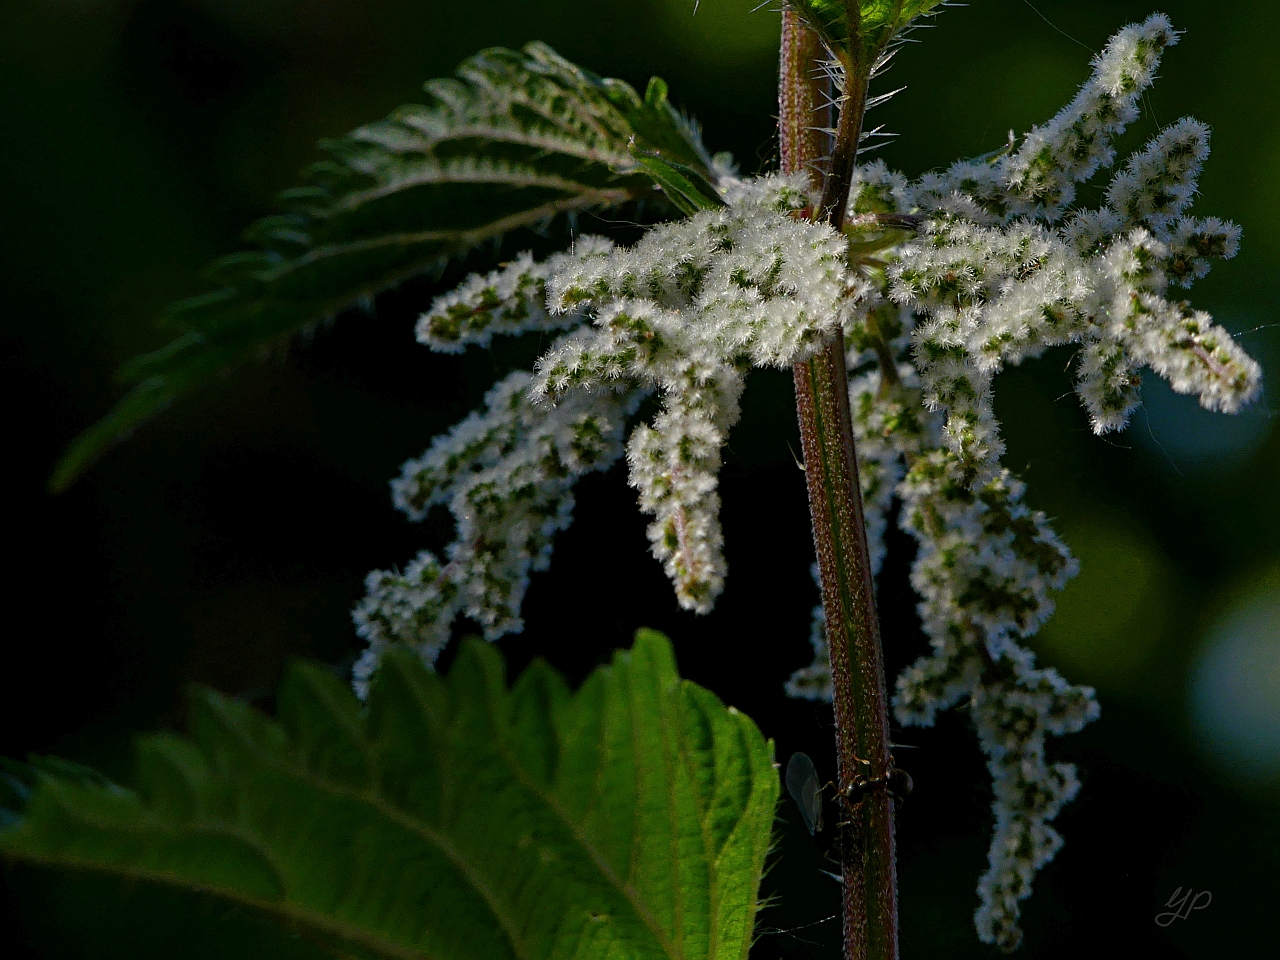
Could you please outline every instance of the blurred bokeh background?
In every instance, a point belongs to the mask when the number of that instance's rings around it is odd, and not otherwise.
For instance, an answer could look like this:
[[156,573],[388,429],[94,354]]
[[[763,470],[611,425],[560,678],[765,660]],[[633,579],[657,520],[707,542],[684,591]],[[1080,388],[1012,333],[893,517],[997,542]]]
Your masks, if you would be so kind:
[[[478,48],[543,39],[585,67],[641,85],[655,72],[669,80],[674,100],[702,121],[709,147],[732,150],[746,173],[773,168],[778,14],[745,0],[660,1],[469,0],[8,0],[0,6],[2,376],[7,424],[3,683],[0,754],[59,753],[129,779],[131,732],[182,725],[184,685],[204,682],[264,705],[289,656],[347,664],[358,650],[348,616],[368,569],[399,564],[450,539],[447,517],[413,526],[392,510],[386,485],[401,463],[469,410],[518,351],[453,359],[414,345],[412,321],[437,288],[422,282],[382,298],[375,316],[345,316],[276,362],[237,371],[140,431],[61,498],[47,496],[44,482],[62,447],[118,398],[112,372],[125,358],[163,343],[152,321],[166,302],[201,291],[200,266],[236,246],[238,234],[315,155],[315,141],[383,115]],[[1151,379],[1129,432],[1096,439],[1070,392],[1067,354],[1051,353],[997,381],[1013,467],[1083,562],[1052,623],[1033,644],[1043,660],[1099,690],[1103,719],[1049,749],[1080,766],[1085,789],[1058,821],[1068,841],[1025,907],[1026,957],[1137,954],[1193,958],[1266,953],[1280,881],[1280,447],[1272,392],[1238,418],[1212,417]],[[718,610],[704,619],[681,613],[644,541],[644,522],[619,470],[582,484],[577,521],[529,592],[526,633],[502,641],[513,671],[540,654],[577,680],[645,625],[673,636],[684,672],[753,716],[785,757],[803,748],[830,774],[830,719],[824,708],[783,698],[782,681],[807,661],[811,547],[788,378],[764,373],[753,379],[722,478],[731,576]],[[1280,365],[1280,5],[1161,0],[1185,38],[1171,51],[1127,146],[1138,146],[1161,126],[1191,113],[1215,129],[1197,210],[1241,223],[1245,248],[1192,293],[1272,371]],[[1066,103],[1110,32],[1151,12],[1154,1],[977,0],[917,34],[881,86],[907,88],[871,118],[899,136],[879,154],[910,175],[995,148]],[[917,789],[900,814],[903,956],[984,957],[970,922],[990,826],[987,777],[964,715],[951,714],[935,729],[894,731]],[[821,854],[783,802],[785,832],[766,888],[776,899],[754,953],[762,960],[837,956],[837,886],[820,874]],[[0,932],[0,951],[38,956],[113,955],[50,906],[46,888],[21,878]],[[924,651],[905,579],[911,543],[896,533],[880,589],[888,660],[894,672]],[[163,910],[139,918],[110,910],[119,956],[201,955]],[[1177,888],[1211,891],[1211,905],[1162,929],[1153,920]]]

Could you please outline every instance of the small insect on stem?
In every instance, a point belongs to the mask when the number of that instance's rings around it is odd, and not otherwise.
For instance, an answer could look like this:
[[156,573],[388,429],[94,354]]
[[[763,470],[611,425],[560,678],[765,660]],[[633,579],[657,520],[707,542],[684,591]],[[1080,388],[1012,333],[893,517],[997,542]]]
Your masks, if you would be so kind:
[[[792,755],[788,762],[785,775],[787,789],[811,835],[821,831],[823,826],[823,787],[820,783],[815,767],[810,757],[801,751]],[[908,773],[891,764],[886,774],[876,778],[857,777],[840,792],[847,808],[855,806],[873,789],[886,788],[894,798],[901,802],[913,790],[913,782]],[[859,761],[868,765],[869,761]]]
[[872,778],[856,778],[843,788],[842,795],[847,805],[852,806],[857,804],[873,789],[887,789],[894,798],[900,801],[910,794],[913,788],[913,782],[908,773],[892,764],[883,776]]
[[806,753],[798,752],[792,755],[788,762],[785,777],[788,792],[799,810],[806,826],[811,835],[821,830],[823,825],[822,813],[823,799],[815,767],[810,757]]

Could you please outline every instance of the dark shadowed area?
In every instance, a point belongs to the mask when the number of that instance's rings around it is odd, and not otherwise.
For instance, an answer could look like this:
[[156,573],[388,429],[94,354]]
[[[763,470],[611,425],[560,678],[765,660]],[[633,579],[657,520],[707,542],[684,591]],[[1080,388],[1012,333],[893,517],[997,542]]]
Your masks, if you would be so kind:
[[[360,651],[349,616],[369,569],[396,566],[451,539],[447,514],[413,525],[392,509],[387,484],[405,460],[473,408],[498,374],[537,355],[536,342],[450,358],[416,345],[412,323],[433,296],[494,257],[477,253],[438,282],[413,281],[262,364],[241,369],[184,401],[108,455],[64,496],[47,495],[46,479],[61,450],[121,395],[112,373],[128,357],[166,342],[153,320],[168,302],[203,291],[199,275],[315,156],[315,141],[384,115],[479,48],[543,40],[582,66],[642,87],[652,73],[668,80],[673,101],[700,120],[710,149],[732,151],[746,173],[774,169],[777,13],[744,0],[661,0],[474,0],[9,0],[0,7],[4,307],[0,359],[11,440],[4,470],[10,564],[0,754],[60,753],[128,782],[132,733],[183,726],[185,687],[204,683],[269,708],[284,663],[296,655],[347,666]],[[1078,763],[1085,789],[1057,821],[1067,842],[1025,906],[1023,956],[1256,957],[1274,942],[1273,905],[1280,890],[1280,447],[1272,390],[1236,419],[1207,414],[1151,378],[1129,432],[1097,439],[1072,395],[1067,353],[1052,352],[996,381],[1011,468],[1028,481],[1030,504],[1048,513],[1083,565],[1033,649],[1072,680],[1097,686],[1103,717],[1080,734],[1049,743],[1054,758]],[[975,0],[915,34],[880,88],[907,87],[869,119],[898,135],[877,154],[909,175],[996,148],[1065,105],[1111,32],[1160,8],[1187,34],[1171,51],[1122,153],[1189,113],[1215,130],[1195,212],[1241,223],[1244,249],[1191,292],[1271,371],[1280,370],[1280,63],[1280,7],[1264,2]],[[783,681],[808,660],[812,549],[789,379],[763,372],[753,376],[722,476],[730,578],[714,614],[682,613],[645,540],[645,524],[620,468],[580,485],[576,520],[527,594],[524,633],[500,641],[512,675],[539,654],[576,682],[646,625],[673,638],[682,672],[754,718],[785,759],[803,749],[826,778],[834,772],[829,709],[784,697]],[[990,827],[988,777],[962,710],[929,730],[894,730],[899,762],[916,781],[899,819],[903,958],[989,956],[971,926]],[[59,893],[12,871],[0,949],[8,957],[192,956],[178,898],[146,914],[92,913],[113,944],[102,946],[51,902],[101,902],[92,881]],[[803,960],[838,956],[838,886],[787,799],[755,957]],[[890,677],[925,651],[907,578],[912,541],[894,532],[879,592]],[[1211,891],[1211,904],[1164,927],[1154,922],[1176,890]],[[517,235],[496,256],[549,242]]]

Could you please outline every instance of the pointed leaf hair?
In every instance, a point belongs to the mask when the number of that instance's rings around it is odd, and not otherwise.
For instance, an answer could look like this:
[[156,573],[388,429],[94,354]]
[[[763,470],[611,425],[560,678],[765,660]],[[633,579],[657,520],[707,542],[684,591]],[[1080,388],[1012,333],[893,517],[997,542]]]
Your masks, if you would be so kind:
[[494,47],[466,60],[453,78],[428,81],[425,103],[405,105],[386,118],[322,144],[328,158],[304,171],[301,185],[280,195],[280,214],[260,220],[244,234],[252,248],[214,262],[206,272],[216,289],[170,307],[164,321],[178,335],[167,347],[134,359],[121,370],[121,379],[135,386],[106,418],[76,439],[55,470],[50,486],[62,490],[99,455],[178,398],[234,366],[279,350],[296,335],[355,306],[368,310],[377,294],[412,277],[439,271],[447,261],[521,228],[542,228],[558,217],[653,201],[663,209],[662,196],[631,155],[632,146],[659,151],[712,181],[729,170],[730,159],[708,155],[695,125],[669,104],[666,84],[654,77],[643,97],[622,81],[599,77],[564,59],[544,44],[534,42],[518,52]]
[[[1064,344],[1078,345],[1077,391],[1096,434],[1123,428],[1140,401],[1140,369],[1147,367],[1210,410],[1235,413],[1258,396],[1261,370],[1208,315],[1167,296],[1170,283],[1185,288],[1239,248],[1239,229],[1230,223],[1186,215],[1208,147],[1208,128],[1187,118],[1162,131],[1116,173],[1097,209],[1072,209],[1077,185],[1116,163],[1112,142],[1137,115],[1137,100],[1153,80],[1162,52],[1178,39],[1167,18],[1159,14],[1119,32],[1095,61],[1093,74],[1067,108],[1006,151],[910,182],[879,163],[861,168],[851,195],[850,223],[876,223],[869,213],[923,216],[917,236],[875,255],[879,298],[901,308],[858,313],[848,331],[851,400],[872,558],[883,556],[883,518],[894,496],[901,501],[900,524],[919,544],[911,578],[932,650],[898,677],[893,707],[900,723],[931,726],[939,711],[967,702],[993,781],[995,827],[974,921],[982,940],[1011,951],[1021,939],[1018,916],[1035,874],[1063,844],[1050,822],[1080,788],[1073,766],[1046,761],[1045,738],[1077,731],[1099,715],[1092,689],[1069,684],[1020,645],[1052,614],[1053,596],[1076,571],[1077,564],[1041,513],[1026,506],[1024,485],[998,463],[1004,448],[992,405],[992,380],[999,370]],[[830,698],[830,670],[819,608],[813,630],[814,663],[791,678],[789,694],[817,699]]]

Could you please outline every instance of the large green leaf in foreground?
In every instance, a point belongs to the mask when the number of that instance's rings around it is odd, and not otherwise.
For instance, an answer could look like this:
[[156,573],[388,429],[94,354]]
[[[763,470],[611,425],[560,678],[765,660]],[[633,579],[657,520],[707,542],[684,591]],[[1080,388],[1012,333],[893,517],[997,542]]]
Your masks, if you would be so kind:
[[120,376],[135,386],[108,416],[76,439],[56,468],[50,486],[60,490],[105,449],[187,391],[232,366],[263,353],[309,325],[371,299],[374,294],[513,229],[537,225],[558,215],[611,207],[660,194],[628,150],[633,143],[711,177],[711,162],[694,127],[668,103],[666,85],[655,77],[643,98],[620,80],[603,79],[567,61],[543,44],[530,44],[523,52],[490,49],[463,63],[455,78],[429,81],[426,104],[403,106],[386,119],[324,144],[330,158],[305,172],[302,185],[281,195],[282,214],[259,221],[245,235],[255,248],[214,262],[208,272],[218,289],[172,306],[165,319],[180,335],[166,347],[127,364]]
[[[744,958],[748,952],[778,791],[771,747],[750,720],[677,674],[668,640],[647,630],[573,694],[549,667],[535,662],[509,692],[494,648],[475,642],[462,649],[447,678],[429,672],[409,653],[389,651],[364,708],[335,677],[317,666],[295,666],[281,686],[278,722],[210,691],[197,695],[189,740],[159,735],[139,743],[136,793],[46,764],[18,822],[0,835],[0,851],[8,858],[69,876],[89,873],[119,878],[133,897],[146,888],[179,888],[206,902],[203,917],[246,912],[334,955],[461,960],[516,958]],[[244,956],[209,948],[219,928],[204,924],[201,956]]]

